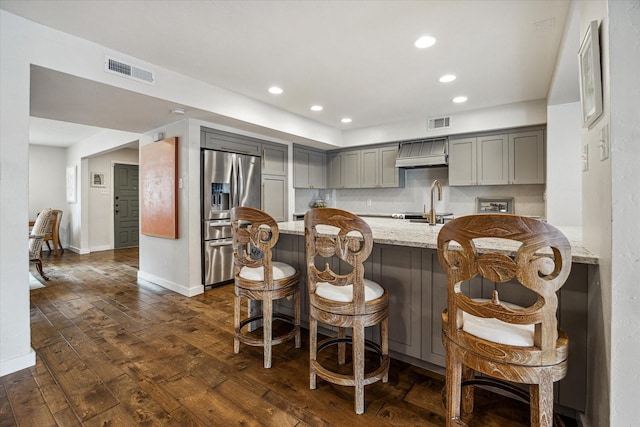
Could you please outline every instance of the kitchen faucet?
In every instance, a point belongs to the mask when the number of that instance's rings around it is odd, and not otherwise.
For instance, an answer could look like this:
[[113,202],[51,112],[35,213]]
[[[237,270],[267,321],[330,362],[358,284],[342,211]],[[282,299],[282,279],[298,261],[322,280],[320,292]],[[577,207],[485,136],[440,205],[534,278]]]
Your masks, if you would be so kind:
[[[430,210],[428,215],[429,219],[429,225],[434,226],[436,225],[436,212],[434,208],[434,189],[437,188],[438,192],[438,201],[442,200],[442,190],[440,182],[437,179],[432,182],[430,194],[431,194],[430,206]],[[424,213],[423,216],[427,216]]]

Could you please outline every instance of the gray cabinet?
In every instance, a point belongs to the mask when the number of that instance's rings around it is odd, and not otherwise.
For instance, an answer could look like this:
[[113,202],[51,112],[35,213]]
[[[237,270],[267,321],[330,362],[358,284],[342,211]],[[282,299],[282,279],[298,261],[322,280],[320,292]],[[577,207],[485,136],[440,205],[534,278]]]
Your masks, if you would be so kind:
[[538,131],[524,132],[509,134],[509,174],[510,183],[515,184],[540,184],[545,183],[544,140],[544,136],[543,131],[539,130]]
[[450,186],[477,185],[477,170],[476,172],[477,163],[476,156],[477,144],[476,138],[464,138],[460,139],[449,139],[449,157],[448,161],[449,183]]
[[343,170],[342,175],[343,177],[342,188],[360,188],[361,184],[361,150],[354,150],[352,151],[346,151],[342,153],[343,159],[342,164]]
[[509,184],[509,140],[507,134],[486,136],[477,138],[477,179],[478,185],[502,185]]
[[268,143],[263,143],[262,148],[262,209],[270,215],[277,221],[287,221],[288,203],[288,180],[287,176],[288,154],[288,147],[282,144]]
[[504,133],[492,135],[483,135],[475,137],[453,138],[449,140],[449,185],[454,186],[477,185],[537,184],[545,183],[544,168],[544,130],[532,130],[534,131]]
[[227,132],[211,129],[207,129],[201,132],[201,146],[205,148],[239,153],[260,156],[261,154],[262,141],[256,140],[252,138]]
[[330,152],[327,156],[327,188],[343,188],[343,169],[342,165],[343,159],[343,153],[339,152]]
[[286,176],[274,175],[262,175],[262,209],[274,218],[278,222],[287,221],[288,203],[287,178]]
[[395,167],[395,161],[398,150],[398,144],[386,146],[335,152],[331,152],[328,157],[328,178],[329,188],[369,188],[400,187],[404,186],[404,170]]
[[262,174],[287,176],[288,152],[288,146],[280,144],[262,143]]
[[299,147],[294,147],[294,187],[299,188],[326,188],[326,153]]
[[421,278],[422,269],[430,270],[430,257],[427,265],[423,265],[420,248],[375,244],[371,255],[372,265],[372,273],[370,278],[385,288],[389,293],[389,349],[416,358],[420,358],[421,350],[421,297],[422,293]]

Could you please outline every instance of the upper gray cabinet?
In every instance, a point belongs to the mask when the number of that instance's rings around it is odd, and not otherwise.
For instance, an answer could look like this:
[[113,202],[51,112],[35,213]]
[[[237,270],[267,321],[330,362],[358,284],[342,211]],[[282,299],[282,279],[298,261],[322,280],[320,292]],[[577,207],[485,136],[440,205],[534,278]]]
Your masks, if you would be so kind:
[[288,148],[286,145],[262,143],[262,174],[279,175],[287,175],[288,152]]
[[527,131],[449,139],[449,185],[454,186],[477,185],[536,184],[541,184],[545,182],[544,169],[544,134],[543,130]]
[[544,141],[544,134],[542,130],[516,133],[509,135],[509,179],[512,184],[538,184],[545,183]]
[[294,147],[294,187],[299,188],[326,188],[326,153],[299,147]]
[[328,153],[328,176],[329,188],[370,188],[399,187],[404,186],[404,172],[394,166],[398,151],[398,144],[385,146]]

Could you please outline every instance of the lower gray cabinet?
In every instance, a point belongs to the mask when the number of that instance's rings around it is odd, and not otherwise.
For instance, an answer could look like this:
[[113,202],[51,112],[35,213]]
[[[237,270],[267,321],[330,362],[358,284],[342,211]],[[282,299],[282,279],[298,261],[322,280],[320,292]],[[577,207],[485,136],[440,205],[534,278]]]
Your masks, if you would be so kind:
[[395,351],[419,359],[421,351],[421,296],[422,292],[421,281],[421,271],[431,269],[429,258],[428,265],[424,265],[420,248],[379,245],[375,244],[371,258],[372,262],[372,275],[367,277],[383,286],[389,294],[389,347],[391,351]]
[[287,221],[288,202],[287,177],[278,175],[262,175],[262,209],[274,218],[278,222]]

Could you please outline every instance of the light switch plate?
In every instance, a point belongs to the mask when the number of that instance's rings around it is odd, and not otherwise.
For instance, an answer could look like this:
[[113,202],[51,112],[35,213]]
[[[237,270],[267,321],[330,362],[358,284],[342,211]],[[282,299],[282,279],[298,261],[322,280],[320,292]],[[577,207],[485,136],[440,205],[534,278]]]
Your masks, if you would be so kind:
[[599,143],[600,155],[600,160],[603,161],[609,158],[610,146],[609,139],[609,135],[608,124],[605,124],[602,128],[600,132],[600,139]]
[[585,144],[582,148],[582,153],[581,157],[582,161],[582,171],[584,172],[588,171],[589,166],[588,161],[588,144]]

